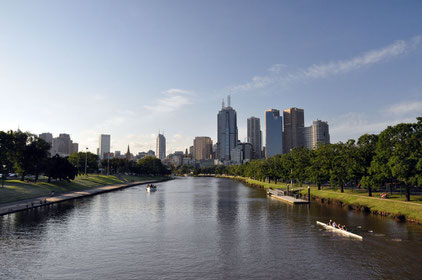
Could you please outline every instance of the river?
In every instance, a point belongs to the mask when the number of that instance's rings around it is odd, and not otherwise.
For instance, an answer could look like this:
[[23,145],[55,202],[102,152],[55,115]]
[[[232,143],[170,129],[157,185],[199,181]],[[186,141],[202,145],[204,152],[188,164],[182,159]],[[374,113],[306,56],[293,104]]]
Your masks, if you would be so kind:
[[[158,192],[147,193],[144,186],[137,186],[119,191],[84,198],[0,217],[0,279],[290,279],[421,279],[422,265],[422,226],[408,223],[399,223],[389,218],[379,217],[316,204],[292,206],[266,196],[264,191],[250,187],[233,180],[216,178],[182,178],[157,184]],[[349,229],[363,236],[363,241],[355,240],[326,231],[316,225],[316,221],[326,221],[333,218],[339,223],[349,225]]]

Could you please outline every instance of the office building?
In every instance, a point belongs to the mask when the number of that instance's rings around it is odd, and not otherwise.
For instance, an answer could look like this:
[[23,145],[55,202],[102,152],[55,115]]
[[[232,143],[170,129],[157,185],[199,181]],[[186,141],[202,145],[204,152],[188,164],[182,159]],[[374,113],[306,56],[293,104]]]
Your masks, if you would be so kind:
[[212,141],[210,137],[204,137],[195,137],[194,141],[193,150],[194,155],[193,155],[195,160],[199,160],[212,159],[212,145],[213,147]]
[[51,145],[53,141],[53,136],[52,134],[47,132],[48,133],[45,133],[39,134],[39,138],[42,139]]
[[304,129],[304,140],[305,144],[304,146],[309,149],[315,149],[320,144],[329,144],[330,142],[329,127],[328,123],[320,120],[316,120],[315,122],[314,120],[312,126],[306,127]]
[[303,133],[304,123],[304,110],[302,109],[296,108],[292,107],[294,108],[287,109],[283,111],[284,124],[283,141],[283,153],[287,153],[293,148],[301,146],[305,146],[304,141]]
[[260,119],[255,117],[252,117],[247,119],[247,142],[251,143],[253,148],[252,154],[252,158],[257,159],[261,158],[262,156],[261,152],[262,148],[262,134],[260,126]]
[[149,150],[146,155],[147,156],[151,157],[155,157],[155,152],[151,150]]
[[99,149],[98,154],[101,160],[102,159],[106,158],[109,154],[110,152],[111,142],[111,135],[101,134],[99,140]]
[[253,145],[250,143],[239,143],[236,147],[232,149],[232,163],[237,164],[242,164],[248,162],[252,159],[253,151]]
[[162,160],[165,159],[166,155],[166,140],[163,134],[158,134],[156,141],[156,154],[158,158]]
[[274,156],[278,154],[283,154],[283,127],[282,116],[280,116],[280,111],[275,109],[271,109],[266,111],[265,117],[266,127],[265,135],[266,137],[266,143],[265,156],[266,158]]
[[79,146],[78,143],[73,143],[72,141],[72,145],[71,148],[72,146],[71,153],[69,154],[78,153]]
[[238,140],[237,115],[235,110],[231,107],[230,100],[230,94],[227,99],[227,108],[222,102],[222,108],[219,112],[217,116],[217,158],[221,161],[229,161],[231,158],[231,154],[232,149],[236,147]]
[[52,151],[51,156],[53,156],[57,154],[62,157],[64,157],[68,156],[74,152],[74,150],[78,151],[78,144],[73,142],[71,139],[69,134],[62,133],[57,137],[53,138],[52,145]]
[[54,151],[53,148],[53,136],[52,134],[47,132],[48,133],[43,133],[39,135],[39,138],[44,140],[45,141],[50,144],[50,148],[49,150],[50,156],[53,156]]

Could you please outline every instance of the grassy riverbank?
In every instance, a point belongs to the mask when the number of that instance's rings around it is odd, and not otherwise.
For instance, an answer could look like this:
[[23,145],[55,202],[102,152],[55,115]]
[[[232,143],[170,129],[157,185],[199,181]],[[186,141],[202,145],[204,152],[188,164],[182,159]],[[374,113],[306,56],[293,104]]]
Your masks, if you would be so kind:
[[76,191],[80,191],[96,187],[139,181],[144,181],[153,179],[157,180],[165,178],[163,177],[142,177],[123,175],[118,176],[108,175],[89,175],[87,176],[79,176],[70,182],[64,181],[51,181],[50,183],[45,180],[42,180],[36,183],[26,181],[14,180],[6,180],[4,189],[0,187],[0,203],[8,203],[17,201],[27,199],[50,195],[53,190],[55,194],[59,194]]
[[[316,186],[311,186],[311,197],[321,203],[327,203],[340,205],[352,209],[368,212],[379,215],[389,216],[422,224],[422,197],[420,196],[413,195],[413,201],[409,202],[403,201],[405,197],[401,197],[395,194],[391,199],[381,199],[375,192],[373,197],[368,197],[366,193],[362,190],[347,190],[343,193],[338,190],[333,189],[323,190],[318,190]],[[265,188],[273,187],[274,188],[286,189],[286,183],[268,183],[242,177],[226,176],[221,176],[221,177],[239,180],[253,186],[259,186]],[[306,188],[300,191],[303,194],[307,194],[307,190]],[[298,189],[298,187],[293,186],[290,190]]]

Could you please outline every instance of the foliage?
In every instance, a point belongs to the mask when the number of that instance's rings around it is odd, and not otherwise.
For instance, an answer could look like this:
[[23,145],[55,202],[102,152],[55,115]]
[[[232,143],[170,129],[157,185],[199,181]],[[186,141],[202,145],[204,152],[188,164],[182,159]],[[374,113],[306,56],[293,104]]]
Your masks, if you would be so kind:
[[90,152],[84,153],[86,152],[77,152],[79,153],[74,153],[69,156],[68,158],[69,162],[77,168],[78,172],[78,174],[85,174],[85,161],[86,159],[87,167],[87,173],[97,173],[98,171],[98,160],[99,160],[98,156]]

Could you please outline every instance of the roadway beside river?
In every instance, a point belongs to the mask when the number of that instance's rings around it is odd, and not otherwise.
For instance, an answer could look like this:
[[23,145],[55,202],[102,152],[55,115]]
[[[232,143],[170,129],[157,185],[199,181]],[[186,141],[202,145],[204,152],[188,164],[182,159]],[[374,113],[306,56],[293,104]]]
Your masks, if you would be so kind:
[[154,183],[169,180],[171,177],[147,177],[129,176],[121,175],[117,176],[95,175],[81,176],[70,182],[61,181],[32,183],[15,180],[6,181],[5,187],[0,189],[0,215],[7,214],[32,208],[44,206],[64,201],[111,191],[131,187],[136,185]]
[[[388,216],[403,221],[408,221],[422,224],[422,204],[418,195],[416,202],[409,202],[396,199],[383,199],[376,196],[370,197],[356,190],[353,192],[349,190],[343,193],[339,190],[331,189],[318,190],[316,186],[311,186],[311,198],[312,200],[322,204],[330,204],[347,208],[351,210],[356,210],[377,215]],[[263,188],[267,188],[271,187],[286,190],[286,184],[284,183],[279,184],[264,182],[243,177],[233,176],[227,176],[223,175],[218,177],[228,178],[238,180],[252,186]],[[307,189],[304,188],[299,190],[291,187],[290,191],[296,189],[304,195],[307,195]]]

